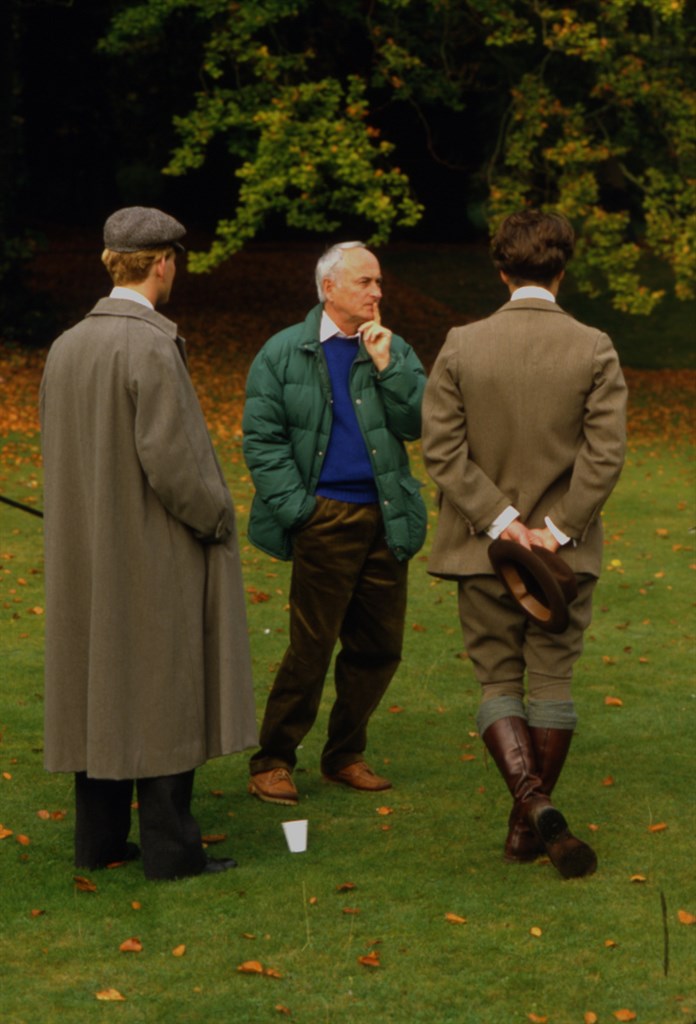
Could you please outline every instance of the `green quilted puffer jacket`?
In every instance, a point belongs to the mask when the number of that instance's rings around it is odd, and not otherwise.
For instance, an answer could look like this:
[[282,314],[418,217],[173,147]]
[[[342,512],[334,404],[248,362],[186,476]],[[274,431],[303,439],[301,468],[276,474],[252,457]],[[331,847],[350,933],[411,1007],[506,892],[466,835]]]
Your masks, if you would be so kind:
[[[243,424],[243,450],[256,490],[250,515],[249,538],[256,547],[284,561],[292,558],[292,533],[312,515],[316,503],[315,492],[332,427],[332,398],[328,369],[319,339],[322,305],[312,308],[305,321],[284,330],[269,339],[254,360],[248,376]],[[392,336],[390,365],[380,373],[361,344],[352,368],[350,387],[360,427],[371,459],[389,547],[399,561],[410,559],[421,547],[425,538],[427,516],[418,481],[411,474],[404,442],[418,439],[421,431],[421,402],[426,380],[424,369],[413,350],[401,337]]]

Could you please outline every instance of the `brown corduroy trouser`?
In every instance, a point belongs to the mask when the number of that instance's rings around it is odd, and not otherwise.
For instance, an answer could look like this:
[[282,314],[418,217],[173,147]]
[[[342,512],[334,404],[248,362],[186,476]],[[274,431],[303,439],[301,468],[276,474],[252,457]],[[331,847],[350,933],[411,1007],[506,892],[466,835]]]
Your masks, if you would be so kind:
[[319,497],[314,515],[295,535],[290,596],[290,641],[269,696],[260,735],[260,750],[250,759],[251,772],[256,773],[278,767],[295,768],[296,749],[316,720],[325,679],[336,642],[341,641],[334,674],[336,694],[328,725],[328,738],[320,759],[323,773],[333,774],[352,763],[362,760],[367,741],[367,724],[400,664],[407,594],[407,563],[399,563],[387,547],[381,513],[378,504],[355,504]]

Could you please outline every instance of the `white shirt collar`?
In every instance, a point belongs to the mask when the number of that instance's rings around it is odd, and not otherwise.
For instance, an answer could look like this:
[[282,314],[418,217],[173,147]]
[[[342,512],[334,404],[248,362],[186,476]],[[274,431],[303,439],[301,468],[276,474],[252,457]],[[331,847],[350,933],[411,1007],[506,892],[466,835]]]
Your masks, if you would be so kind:
[[124,299],[137,302],[147,307],[152,310],[155,308],[149,300],[139,292],[130,288],[122,286],[114,286],[110,294],[110,298],[120,299]]
[[319,339],[322,343],[333,337],[354,338],[358,337],[357,333],[353,335],[347,335],[337,327],[337,326],[326,312],[322,310]]
[[555,296],[548,290],[540,286],[530,285],[517,288],[511,295],[511,301],[533,298],[541,299],[555,303]]

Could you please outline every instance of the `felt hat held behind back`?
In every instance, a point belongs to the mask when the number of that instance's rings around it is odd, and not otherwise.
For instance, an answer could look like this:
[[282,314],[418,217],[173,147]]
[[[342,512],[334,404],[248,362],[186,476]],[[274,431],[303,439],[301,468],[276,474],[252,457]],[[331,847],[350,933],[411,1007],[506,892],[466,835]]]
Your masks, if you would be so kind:
[[569,621],[568,605],[577,595],[577,582],[573,571],[561,557],[540,546],[534,546],[531,551],[514,541],[503,540],[499,538],[491,543],[488,550],[489,559],[495,572],[512,599],[531,621],[549,633],[561,633],[567,628]]

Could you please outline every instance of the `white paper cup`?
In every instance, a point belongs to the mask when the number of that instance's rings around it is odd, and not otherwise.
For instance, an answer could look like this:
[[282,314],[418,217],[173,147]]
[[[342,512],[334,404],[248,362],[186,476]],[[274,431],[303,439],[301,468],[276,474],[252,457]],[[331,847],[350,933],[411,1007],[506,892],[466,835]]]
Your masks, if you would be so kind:
[[294,820],[281,823],[282,825],[289,850],[294,853],[306,851],[307,845],[307,830],[308,824],[307,820]]

